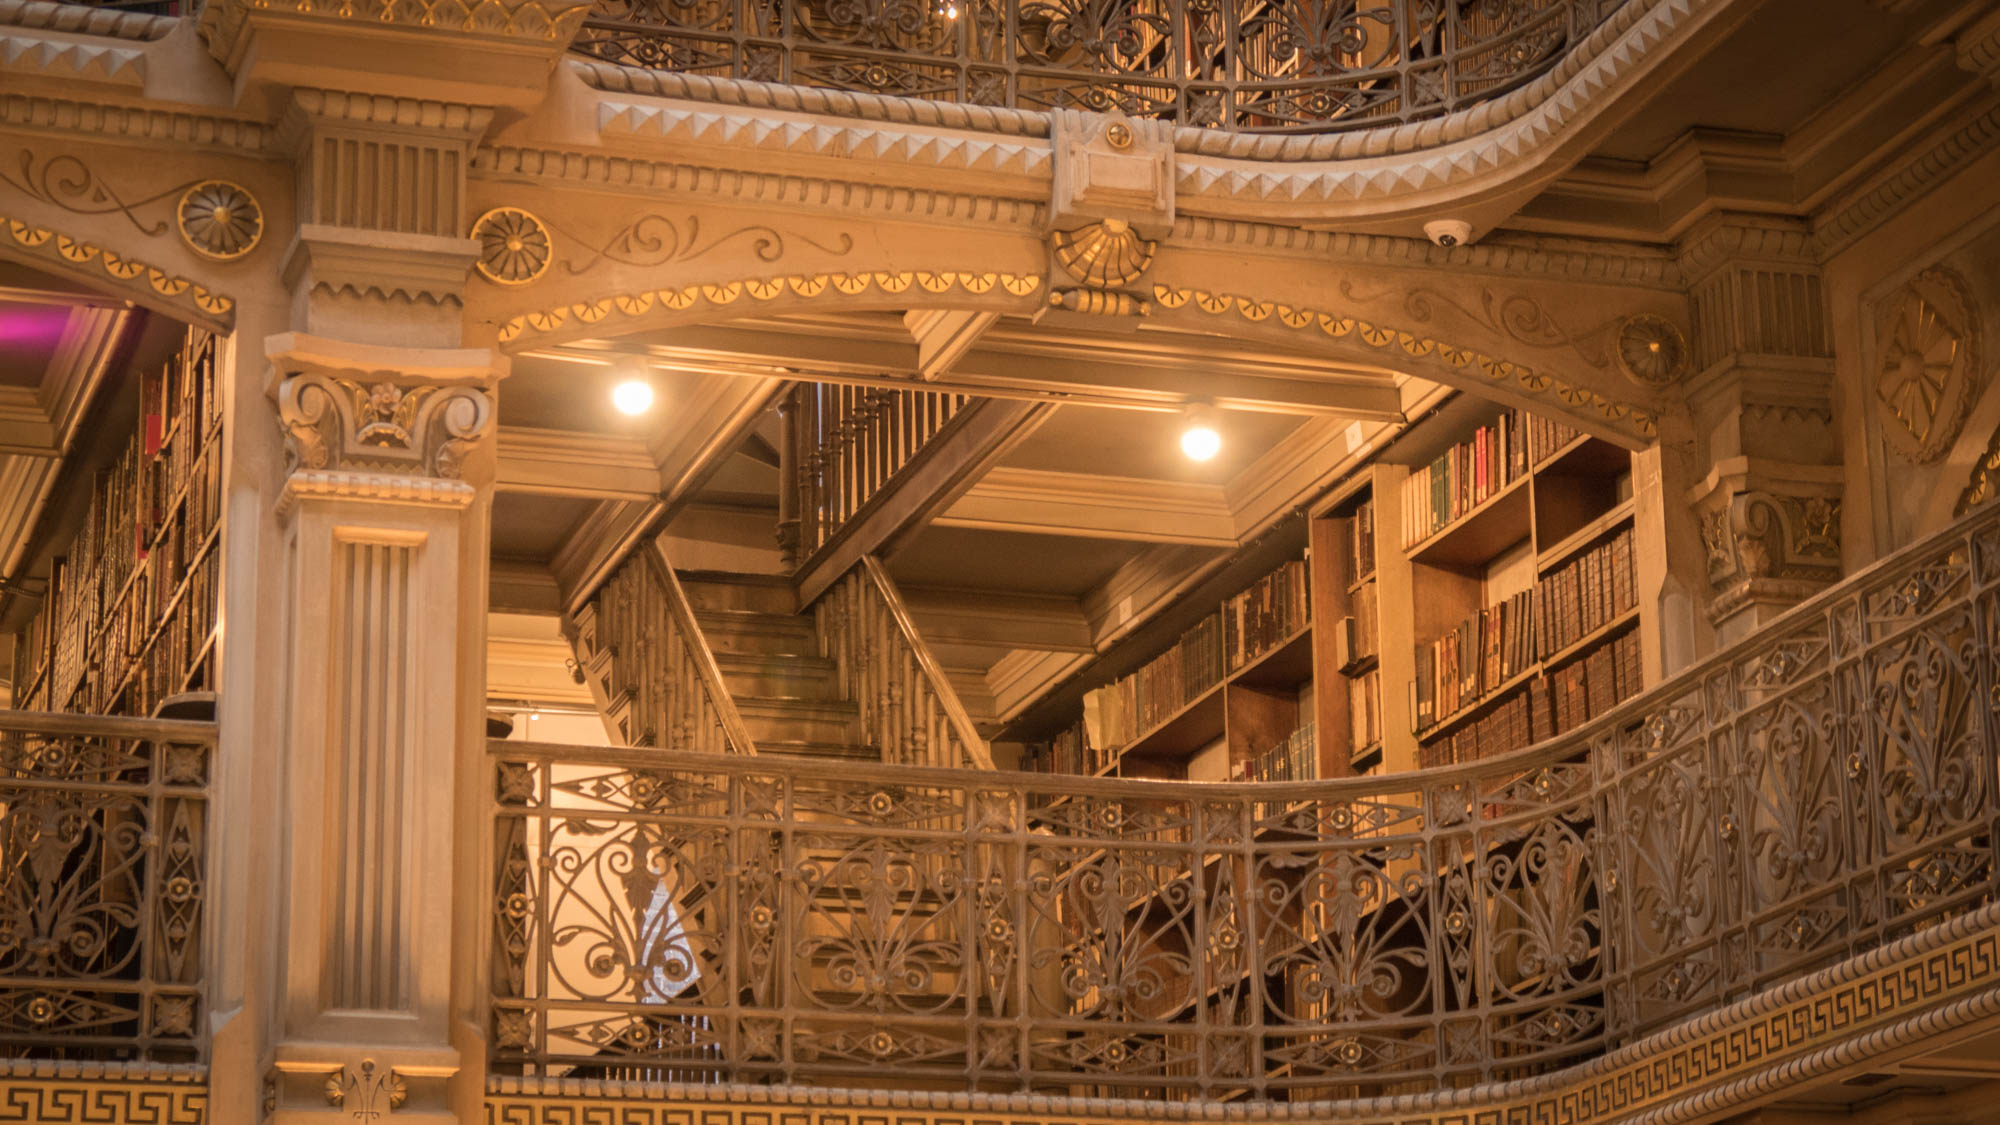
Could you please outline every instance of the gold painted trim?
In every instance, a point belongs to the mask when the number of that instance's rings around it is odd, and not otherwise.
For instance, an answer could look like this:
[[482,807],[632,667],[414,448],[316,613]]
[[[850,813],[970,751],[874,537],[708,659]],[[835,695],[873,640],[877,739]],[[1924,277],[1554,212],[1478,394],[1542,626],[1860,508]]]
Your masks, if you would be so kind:
[[541,278],[554,260],[553,237],[546,223],[529,211],[515,206],[501,206],[486,211],[472,223],[468,237],[480,242],[480,256],[473,264],[482,277],[501,286],[525,286]]
[[0,216],[0,226],[4,226],[5,236],[14,246],[73,267],[94,266],[114,281],[134,287],[141,281],[160,296],[176,301],[184,301],[212,323],[227,327],[226,319],[235,307],[232,299],[204,288],[186,277],[170,273],[147,262],[121,256],[109,250],[12,217]]
[[657,307],[682,312],[703,301],[717,308],[730,306],[747,295],[755,301],[772,301],[787,292],[810,300],[825,295],[829,287],[844,296],[860,296],[874,289],[891,296],[907,292],[914,286],[930,294],[942,294],[956,289],[972,295],[985,295],[998,287],[1008,295],[1025,298],[1041,287],[1042,279],[1036,275],[991,272],[977,273],[926,271],[876,271],[872,272],[801,275],[700,284],[630,293],[549,308],[512,317],[499,326],[498,342],[511,344],[529,333],[539,334],[557,331],[574,317],[580,324],[599,325],[615,314],[626,317],[643,316]]
[[[178,233],[194,252],[208,259],[224,262],[237,260],[247,255],[261,243],[266,223],[260,205],[249,190],[234,182],[218,179],[207,179],[190,185],[175,204],[174,217]],[[248,227],[247,235],[237,230],[245,222]]]

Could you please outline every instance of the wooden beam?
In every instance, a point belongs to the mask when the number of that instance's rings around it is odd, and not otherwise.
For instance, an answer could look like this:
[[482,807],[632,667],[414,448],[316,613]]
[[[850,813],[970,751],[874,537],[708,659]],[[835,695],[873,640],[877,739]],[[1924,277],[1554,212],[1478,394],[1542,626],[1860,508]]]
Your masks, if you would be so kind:
[[1084,653],[1095,652],[1089,623],[1077,599],[1054,596],[1012,594],[932,587],[903,587],[904,598],[926,641],[934,644]]
[[904,322],[918,348],[918,373],[924,381],[934,381],[947,372],[999,318],[999,313],[965,310],[911,310],[904,314]]
[[[1385,421],[1403,418],[1395,375],[1380,369],[1356,370],[1304,357],[1283,357],[1231,351],[1210,352],[1187,346],[1085,345],[1071,339],[1035,344],[1010,336],[1005,347],[984,342],[959,354],[951,368],[927,386],[974,395],[1164,411],[1177,410],[1192,401],[1209,401],[1219,408],[1299,415],[1328,415]],[[788,323],[748,325],[738,324],[678,327],[669,338],[646,345],[646,361],[657,370],[709,375],[800,378],[833,383],[907,389],[922,369],[919,348],[913,341],[869,335],[809,335]],[[572,345],[529,352],[532,357],[603,365],[607,354],[604,348]]]
[[530,614],[554,617],[561,614],[561,594],[555,577],[547,567],[540,564],[501,559],[491,561],[489,575],[489,609],[495,612]]
[[56,457],[59,451],[57,430],[42,406],[37,388],[21,386],[0,386],[0,452],[41,457]]
[[498,464],[496,487],[504,491],[646,502],[658,498],[661,473],[644,441],[630,436],[503,425],[498,434]]
[[1011,449],[1041,425],[1054,411],[1054,405],[984,399],[970,404],[902,469],[799,570],[796,576],[801,606],[809,605],[865,555],[890,556],[915,533],[942,513]]
[[988,472],[933,522],[938,526],[975,528],[1107,539],[1196,544],[1226,548],[1236,546],[1235,522],[1222,485],[1001,467]]

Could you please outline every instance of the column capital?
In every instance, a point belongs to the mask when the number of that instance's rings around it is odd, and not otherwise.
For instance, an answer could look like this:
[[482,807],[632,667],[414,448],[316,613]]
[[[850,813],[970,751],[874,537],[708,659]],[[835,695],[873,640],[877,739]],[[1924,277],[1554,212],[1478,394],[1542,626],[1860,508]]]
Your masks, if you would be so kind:
[[1708,578],[1715,594],[1708,611],[1711,621],[1726,632],[1736,632],[1725,623],[1746,622],[1753,627],[1842,578],[1840,508],[1844,474],[1840,466],[1811,466],[1737,456],[1715,464],[1704,481],[1690,490],[1687,499],[1696,514],[1707,559]]
[[288,476],[281,506],[287,509],[308,497],[375,500],[381,502],[465,507],[476,494],[475,483],[467,480],[468,462],[477,449],[491,444],[494,410],[493,384],[506,373],[508,359],[489,349],[424,349],[383,347],[288,333],[268,338],[266,349],[272,365],[269,386],[285,436]]

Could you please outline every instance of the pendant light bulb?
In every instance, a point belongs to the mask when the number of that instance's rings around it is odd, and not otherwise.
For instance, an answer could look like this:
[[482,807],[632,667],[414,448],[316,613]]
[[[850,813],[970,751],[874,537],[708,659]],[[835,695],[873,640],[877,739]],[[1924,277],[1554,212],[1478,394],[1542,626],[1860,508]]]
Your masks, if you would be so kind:
[[1188,406],[1183,412],[1183,428],[1180,439],[1181,450],[1189,459],[1199,462],[1209,461],[1219,453],[1222,443],[1216,412],[1212,406],[1204,403],[1195,403]]
[[649,371],[643,360],[637,357],[627,357],[614,365],[614,373],[619,377],[611,392],[612,403],[619,412],[628,416],[637,416],[647,413],[654,405],[655,391],[649,376]]

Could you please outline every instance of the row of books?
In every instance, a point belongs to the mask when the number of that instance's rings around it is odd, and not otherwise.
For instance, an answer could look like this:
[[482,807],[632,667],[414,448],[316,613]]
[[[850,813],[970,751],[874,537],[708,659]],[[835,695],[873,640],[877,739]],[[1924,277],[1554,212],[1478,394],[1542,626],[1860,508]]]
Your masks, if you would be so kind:
[[1353,594],[1351,603],[1352,615],[1340,622],[1341,635],[1335,639],[1340,667],[1347,668],[1379,655],[1380,645],[1377,583],[1370,581],[1361,585]]
[[1413,722],[1419,733],[1445,720],[1529,668],[1537,658],[1533,590],[1524,590],[1468,618],[1438,639],[1419,645],[1416,651],[1416,677],[1410,686]]
[[1566,733],[1605,713],[1643,689],[1638,634],[1630,630],[1591,652],[1585,659],[1566,664],[1547,675],[1533,677],[1526,686],[1509,694],[1483,715],[1447,736],[1421,745],[1418,765],[1428,767],[1467,762],[1505,753]]
[[1310,610],[1306,564],[1301,560],[1290,560],[1241,593],[1227,600],[1222,607],[1223,629],[1227,651],[1227,669],[1233,672],[1288,639],[1310,623]]
[[1315,730],[1312,724],[1307,724],[1273,747],[1249,759],[1236,763],[1236,772],[1241,779],[1255,782],[1311,780],[1319,777]]
[[1126,746],[1220,682],[1224,676],[1223,617],[1220,610],[1204,618],[1180,637],[1176,644],[1137,671],[1105,687],[1085,694],[1084,702],[1085,726],[1093,745],[1112,751]]
[[1527,473],[1531,463],[1521,412],[1508,410],[1492,424],[1478,428],[1469,439],[1452,446],[1430,464],[1413,470],[1402,491],[1404,546],[1410,546],[1437,532]]
[[1375,543],[1376,532],[1374,504],[1371,498],[1360,503],[1349,517],[1339,522],[1339,529],[1348,563],[1348,582],[1360,582],[1374,573],[1376,564]]
[[1636,604],[1632,534],[1628,527],[1539,580],[1534,587],[1480,611],[1443,636],[1417,648],[1416,677],[1410,688],[1413,724],[1419,733],[1442,722],[1530,668],[1536,661],[1555,654],[1610,623]]
[[1351,731],[1350,756],[1357,756],[1382,742],[1382,726],[1380,706],[1380,669],[1371,669],[1361,675],[1347,680]]
[[1046,743],[1031,745],[1021,764],[1022,769],[1032,772],[1078,775],[1093,775],[1108,767],[1115,758],[1115,753],[1094,746],[1088,736],[1085,723],[1081,722],[1060,732]]
[[1532,467],[1537,467],[1568,445],[1581,435],[1581,431],[1561,423],[1533,415],[1526,415],[1523,426],[1526,430],[1529,462]]
[[[133,659],[148,651],[190,579],[192,570],[219,519],[221,506],[221,403],[216,382],[214,337],[190,328],[177,354],[162,368],[139,373],[140,421],[122,454],[94,483],[84,518],[64,556],[55,563],[39,615],[15,638],[16,708],[102,712],[142,710],[134,701],[122,698]],[[213,624],[212,603],[194,616]],[[162,684],[176,678],[164,672],[149,678]],[[199,592],[213,602],[213,582]],[[187,682],[174,691],[206,686]]]
[[1540,593],[1539,646],[1544,653],[1553,653],[1583,638],[1634,607],[1636,600],[1632,532],[1628,526],[1609,540],[1545,576],[1538,585]]

